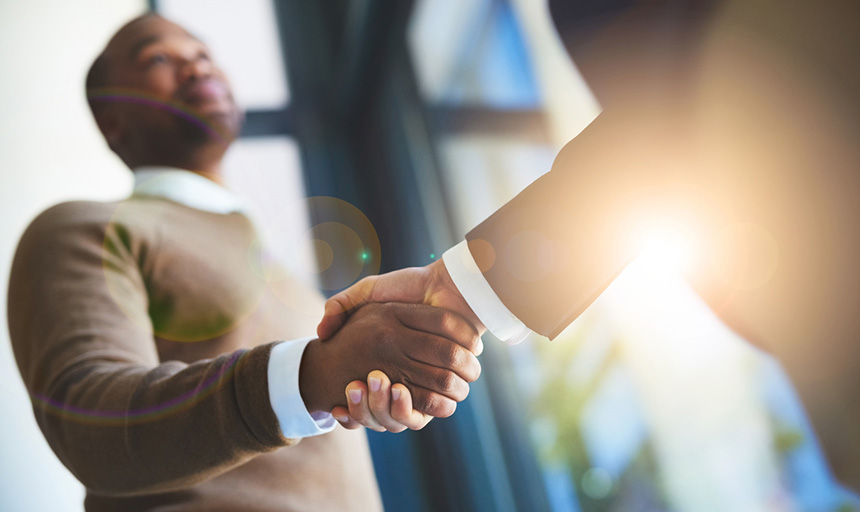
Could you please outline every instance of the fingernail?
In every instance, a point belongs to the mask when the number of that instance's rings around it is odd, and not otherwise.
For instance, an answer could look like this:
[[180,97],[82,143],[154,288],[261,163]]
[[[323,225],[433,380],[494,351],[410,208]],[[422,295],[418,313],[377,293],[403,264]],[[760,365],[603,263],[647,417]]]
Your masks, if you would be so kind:
[[399,388],[393,388],[391,389],[392,399],[396,401],[400,399],[401,391]]
[[381,386],[381,379],[377,377],[369,377],[368,379],[368,383],[370,390],[375,392],[379,390]]
[[339,422],[343,423],[347,423],[349,419],[345,416],[335,416],[335,417]]
[[362,391],[359,389],[352,389],[354,390],[349,390],[348,392],[350,399],[353,404],[359,404],[361,401],[362,395]]

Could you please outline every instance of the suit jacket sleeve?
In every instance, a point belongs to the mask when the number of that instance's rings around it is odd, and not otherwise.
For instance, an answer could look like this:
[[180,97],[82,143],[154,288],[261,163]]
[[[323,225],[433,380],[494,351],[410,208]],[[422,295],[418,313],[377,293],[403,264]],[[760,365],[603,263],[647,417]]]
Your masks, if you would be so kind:
[[539,334],[553,338],[586,309],[637,254],[637,240],[635,234],[648,210],[659,203],[673,166],[663,165],[660,155],[649,154],[658,141],[605,112],[559,153],[551,170],[467,234],[470,250],[488,282],[505,306],[528,327]]

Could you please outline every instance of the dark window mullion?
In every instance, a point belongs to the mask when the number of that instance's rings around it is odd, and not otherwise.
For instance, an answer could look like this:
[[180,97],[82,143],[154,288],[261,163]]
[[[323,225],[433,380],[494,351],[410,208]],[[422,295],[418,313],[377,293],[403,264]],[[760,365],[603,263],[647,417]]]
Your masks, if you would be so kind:
[[290,105],[281,109],[275,110],[250,110],[245,113],[245,120],[241,134],[242,137],[279,136],[294,136],[295,129],[294,124],[294,114]]
[[552,140],[548,129],[546,117],[542,109],[504,109],[481,106],[456,106],[437,104],[429,108],[434,130],[443,136],[458,135],[485,135],[497,137],[513,137],[521,141],[541,143],[548,143]]

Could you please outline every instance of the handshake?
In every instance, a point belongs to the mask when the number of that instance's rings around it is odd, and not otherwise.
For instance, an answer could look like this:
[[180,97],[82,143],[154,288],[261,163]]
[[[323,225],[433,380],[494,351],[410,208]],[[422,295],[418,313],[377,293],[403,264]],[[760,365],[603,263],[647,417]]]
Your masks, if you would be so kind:
[[466,399],[470,384],[479,378],[481,368],[476,356],[483,351],[480,335],[486,330],[456,288],[442,261],[439,260],[425,267],[409,268],[364,279],[326,301],[324,317],[317,329],[318,338],[308,345],[302,358],[299,377],[300,392],[309,412],[331,412],[344,427],[352,429],[362,426],[378,431],[400,432],[406,429],[420,430],[434,417],[448,417],[456,410],[456,403]]

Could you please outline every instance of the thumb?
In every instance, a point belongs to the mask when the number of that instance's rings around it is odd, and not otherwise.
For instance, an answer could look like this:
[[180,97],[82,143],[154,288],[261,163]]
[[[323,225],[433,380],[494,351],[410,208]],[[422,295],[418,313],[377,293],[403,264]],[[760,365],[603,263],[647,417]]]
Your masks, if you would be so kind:
[[339,330],[346,321],[348,317],[347,311],[334,296],[325,303],[324,316],[317,327],[317,336],[322,341],[326,340]]
[[324,316],[317,327],[317,334],[320,340],[326,340],[339,330],[347,320],[352,311],[367,303],[372,292],[376,276],[368,276],[351,287],[333,296],[326,301],[324,311]]

